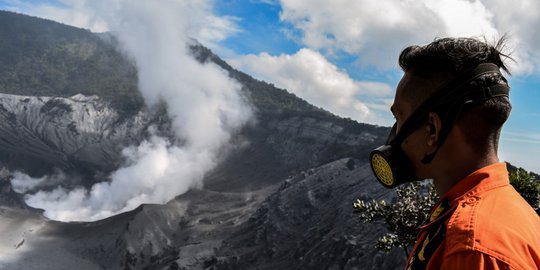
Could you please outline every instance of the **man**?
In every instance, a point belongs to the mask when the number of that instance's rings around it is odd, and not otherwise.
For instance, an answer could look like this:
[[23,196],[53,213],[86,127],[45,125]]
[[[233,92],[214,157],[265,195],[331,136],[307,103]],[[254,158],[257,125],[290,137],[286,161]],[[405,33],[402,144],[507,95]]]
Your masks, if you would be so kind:
[[387,187],[394,187],[400,183],[431,178],[441,199],[432,211],[426,224],[421,227],[415,246],[407,262],[407,269],[540,269],[540,219],[536,213],[510,184],[505,163],[500,163],[497,155],[500,131],[510,113],[511,107],[508,96],[509,88],[506,80],[499,70],[508,71],[501,58],[506,56],[499,51],[503,46],[503,40],[495,46],[470,38],[443,38],[424,46],[412,46],[403,50],[399,58],[399,64],[405,73],[399,83],[391,110],[397,121],[386,144],[373,151],[371,157],[372,167],[378,180]]

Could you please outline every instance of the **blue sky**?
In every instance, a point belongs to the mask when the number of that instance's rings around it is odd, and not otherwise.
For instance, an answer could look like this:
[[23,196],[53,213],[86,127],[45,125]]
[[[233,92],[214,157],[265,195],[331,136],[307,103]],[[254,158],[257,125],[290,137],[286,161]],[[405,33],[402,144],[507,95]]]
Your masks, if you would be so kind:
[[[395,61],[402,48],[414,44],[425,44],[437,37],[452,36],[481,36],[493,41],[506,32],[510,35],[509,49],[518,63],[510,63],[513,75],[509,77],[511,88],[512,114],[503,131],[500,148],[501,159],[540,173],[540,164],[537,157],[540,153],[540,110],[538,104],[540,100],[540,54],[540,34],[535,31],[540,24],[540,4],[529,1],[516,1],[509,6],[509,1],[499,0],[486,1],[448,0],[435,1],[421,0],[405,5],[403,1],[391,0],[336,0],[331,3],[321,0],[234,0],[208,1],[200,0],[202,9],[216,20],[209,20],[208,25],[197,25],[193,35],[234,66],[256,77],[273,83],[290,91],[316,105],[343,116],[370,123],[389,126],[393,120],[388,108],[392,100],[395,87],[402,74]],[[82,0],[42,1],[0,0],[0,8],[48,18],[97,31],[107,31],[107,26],[94,17],[100,15],[90,12],[93,2]]]

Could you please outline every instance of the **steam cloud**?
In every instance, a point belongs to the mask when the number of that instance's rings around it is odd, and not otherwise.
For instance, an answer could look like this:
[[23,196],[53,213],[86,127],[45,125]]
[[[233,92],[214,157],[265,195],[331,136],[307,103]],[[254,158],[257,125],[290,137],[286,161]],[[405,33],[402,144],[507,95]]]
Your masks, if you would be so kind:
[[[252,112],[239,92],[240,85],[229,78],[225,71],[211,63],[201,64],[190,55],[188,46],[194,37],[210,42],[218,40],[235,29],[226,19],[214,16],[208,1],[194,0],[169,0],[157,1],[135,0],[105,0],[95,1],[73,0],[64,2],[77,14],[86,13],[86,19],[93,24],[105,25],[117,36],[125,53],[134,59],[138,67],[139,87],[148,105],[152,105],[165,100],[174,131],[182,145],[175,145],[154,133],[149,140],[143,142],[139,145],[124,149],[123,154],[129,162],[111,175],[112,181],[95,184],[89,191],[83,188],[67,190],[60,187],[50,191],[41,191],[26,195],[26,202],[31,206],[44,209],[48,218],[64,221],[93,221],[133,209],[143,203],[164,203],[191,188],[200,186],[205,173],[216,165],[218,153],[230,139],[232,133],[248,121]],[[40,179],[25,178],[24,174],[18,174],[12,182],[19,185],[21,192],[40,184]]]
[[15,171],[13,174],[13,178],[11,182],[12,187],[15,192],[20,193],[25,193],[40,189],[53,187],[61,183],[64,183],[69,180],[63,172],[59,170],[55,170],[51,175],[46,175],[41,177],[35,178],[29,176],[19,171]]

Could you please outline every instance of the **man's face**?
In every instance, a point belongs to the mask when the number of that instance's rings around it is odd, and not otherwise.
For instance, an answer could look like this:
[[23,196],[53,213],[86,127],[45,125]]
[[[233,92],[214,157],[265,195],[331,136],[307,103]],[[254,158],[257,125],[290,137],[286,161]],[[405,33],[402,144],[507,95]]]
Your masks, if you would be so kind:
[[[397,88],[393,104],[391,110],[396,120],[397,128],[398,133],[405,122],[408,118],[416,109],[429,95],[433,89],[437,89],[441,84],[441,80],[428,80],[417,76],[413,76],[410,72],[406,72],[400,81]],[[429,144],[430,136],[430,127],[427,121],[406,138],[401,145],[402,149],[407,156],[411,163],[417,176],[421,178],[431,178],[429,170],[429,165],[422,164],[421,161],[425,155],[433,152],[433,144]]]

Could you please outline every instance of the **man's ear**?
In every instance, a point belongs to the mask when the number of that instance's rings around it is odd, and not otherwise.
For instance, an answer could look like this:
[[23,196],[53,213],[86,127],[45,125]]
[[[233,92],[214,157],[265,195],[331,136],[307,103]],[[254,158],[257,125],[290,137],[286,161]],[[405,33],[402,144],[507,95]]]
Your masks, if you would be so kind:
[[428,116],[426,128],[427,136],[427,142],[428,146],[434,146],[436,147],[439,140],[442,124],[440,117],[434,112],[430,112]]

